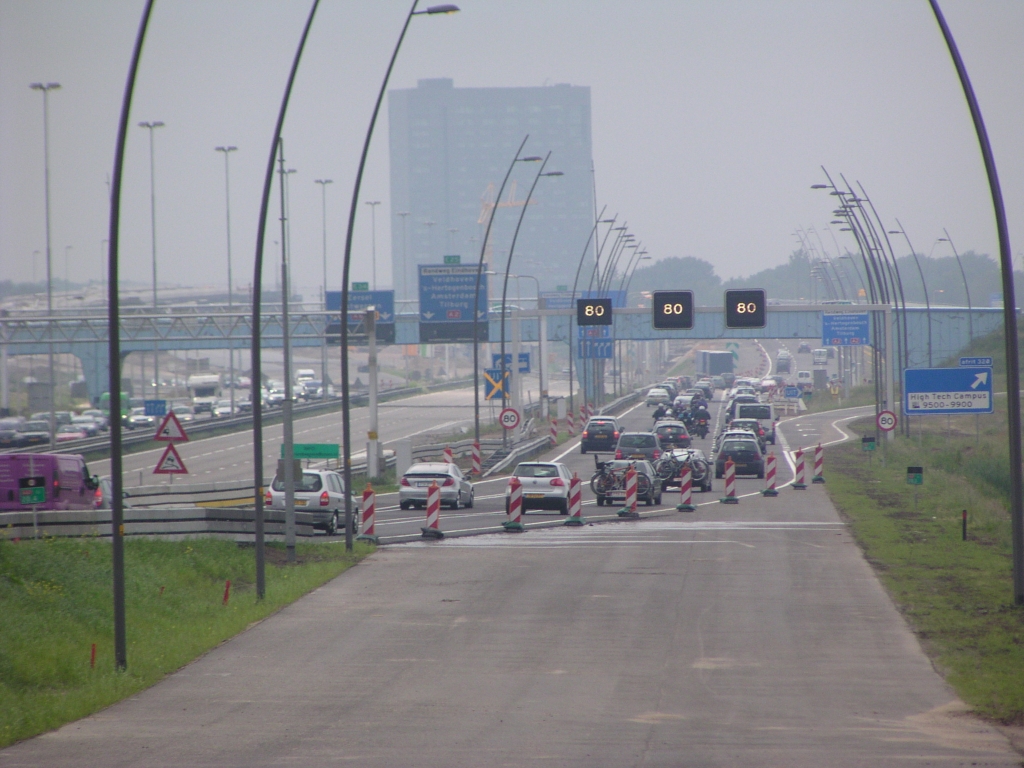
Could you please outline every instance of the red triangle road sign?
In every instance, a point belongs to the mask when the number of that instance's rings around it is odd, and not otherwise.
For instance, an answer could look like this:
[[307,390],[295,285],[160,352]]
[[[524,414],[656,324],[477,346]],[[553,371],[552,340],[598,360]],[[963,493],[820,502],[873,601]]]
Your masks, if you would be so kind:
[[169,411],[164,418],[159,426],[153,439],[157,441],[177,442],[178,441],[184,442],[189,440],[188,436],[173,411]]
[[184,464],[173,443],[171,443],[166,448],[156,467],[153,472],[155,474],[188,474],[188,471]]

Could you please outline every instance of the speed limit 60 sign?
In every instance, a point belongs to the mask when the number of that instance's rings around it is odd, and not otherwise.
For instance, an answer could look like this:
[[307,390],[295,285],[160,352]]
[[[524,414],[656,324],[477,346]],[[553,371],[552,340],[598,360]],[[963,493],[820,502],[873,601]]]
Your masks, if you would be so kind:
[[880,412],[876,418],[876,422],[879,429],[886,432],[892,431],[896,428],[897,422],[896,414],[891,411],[886,410]]
[[504,409],[500,412],[499,419],[502,426],[507,430],[515,429],[519,425],[520,419],[520,413],[515,409],[510,407]]

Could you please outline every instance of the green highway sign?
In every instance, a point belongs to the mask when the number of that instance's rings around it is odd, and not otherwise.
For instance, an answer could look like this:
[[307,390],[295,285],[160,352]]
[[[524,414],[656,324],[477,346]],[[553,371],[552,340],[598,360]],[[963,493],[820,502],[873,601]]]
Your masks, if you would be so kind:
[[862,437],[862,451],[874,451],[876,447],[876,442],[874,437]]
[[369,291],[369,282],[352,282],[352,291]]
[[907,484],[916,485],[923,485],[923,467],[917,466],[907,467]]
[[461,265],[461,255],[444,255],[443,259],[443,263],[447,265]]
[[46,481],[44,476],[32,476],[19,479],[19,503],[23,505],[29,505],[42,504],[46,502]]
[[[338,459],[340,455],[340,444],[329,444],[313,443],[311,444],[294,444],[293,449],[293,454],[295,459]],[[284,457],[284,447],[282,443],[281,450],[281,456]]]

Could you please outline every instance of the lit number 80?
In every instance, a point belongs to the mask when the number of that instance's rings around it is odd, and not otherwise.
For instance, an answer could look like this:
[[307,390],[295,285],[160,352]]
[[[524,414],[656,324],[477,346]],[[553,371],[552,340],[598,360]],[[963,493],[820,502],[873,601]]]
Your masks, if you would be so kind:
[[684,309],[683,304],[679,303],[671,304],[673,303],[667,303],[663,305],[663,315],[683,315],[685,310]]
[[605,307],[599,304],[597,305],[587,305],[584,309],[585,315],[589,317],[600,317],[604,315],[605,311]]
[[757,304],[753,302],[745,303],[740,302],[736,307],[736,311],[740,314],[753,314],[757,312]]

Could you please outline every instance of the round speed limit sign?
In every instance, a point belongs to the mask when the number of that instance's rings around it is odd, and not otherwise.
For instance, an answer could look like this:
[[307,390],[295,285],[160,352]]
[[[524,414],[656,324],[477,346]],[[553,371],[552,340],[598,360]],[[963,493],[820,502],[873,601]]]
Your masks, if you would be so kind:
[[510,407],[504,409],[500,412],[499,419],[502,426],[507,430],[515,429],[520,424],[520,415],[518,411]]
[[876,420],[878,428],[886,432],[892,431],[896,428],[897,422],[896,414],[891,411],[886,410],[879,413]]

